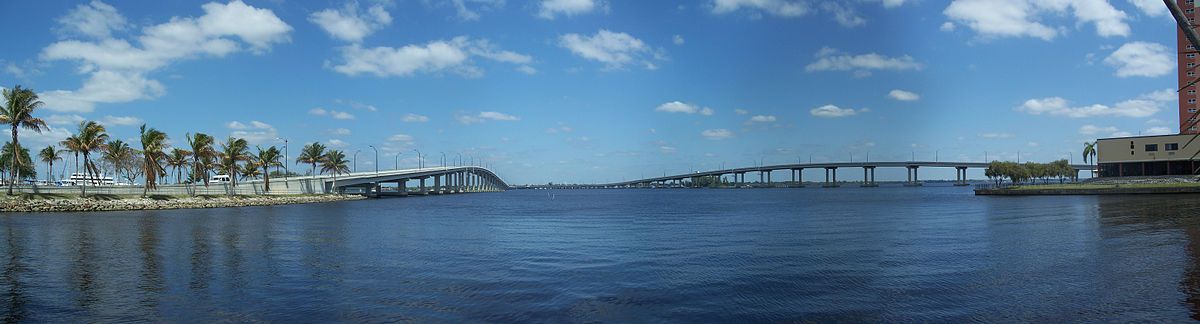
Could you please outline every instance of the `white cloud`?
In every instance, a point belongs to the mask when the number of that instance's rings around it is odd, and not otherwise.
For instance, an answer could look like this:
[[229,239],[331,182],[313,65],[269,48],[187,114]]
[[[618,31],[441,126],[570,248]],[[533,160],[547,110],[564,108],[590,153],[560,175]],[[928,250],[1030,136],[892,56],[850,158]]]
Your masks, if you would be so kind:
[[127,20],[115,8],[101,1],[92,1],[87,4],[79,4],[64,16],[56,19],[60,26],[57,30],[62,33],[73,35],[88,36],[96,38],[109,38],[113,31],[124,31],[127,27]]
[[749,111],[744,109],[735,109],[734,112],[738,115],[745,115],[749,113]]
[[[850,108],[843,108],[833,105],[826,105],[809,110],[810,114],[817,117],[830,118],[846,117],[858,114],[860,112]],[[865,109],[861,110],[865,112]]]
[[1059,97],[1050,97],[1038,99],[1030,99],[1014,109],[1034,115],[1045,114],[1055,116],[1064,116],[1072,118],[1081,118],[1103,116],[1132,117],[1138,118],[1150,116],[1162,109],[1163,105],[1175,99],[1174,91],[1167,89],[1141,95],[1137,98],[1119,102],[1111,106],[1100,104],[1095,104],[1086,106],[1072,107],[1066,99]]
[[344,41],[358,43],[371,34],[391,24],[392,18],[383,6],[378,4],[371,6],[365,13],[359,10],[357,2],[353,1],[347,3],[340,9],[327,9],[315,12],[308,17],[309,21],[316,24],[332,37]]
[[429,121],[429,119],[427,116],[410,113],[406,113],[402,118],[402,121],[411,123],[418,122],[423,123]]
[[894,89],[889,92],[888,96],[893,99],[901,101],[914,101],[919,100],[920,96],[918,94],[911,92],[898,89]]
[[403,134],[394,134],[396,135],[389,136],[387,140],[391,142],[412,142],[414,141],[414,137],[409,135]]
[[855,27],[863,25],[866,23],[865,19],[858,15],[857,11],[848,4],[830,1],[822,3],[821,6],[822,10],[832,15],[835,21],[844,27]]
[[85,118],[79,115],[59,115],[50,115],[44,119],[48,124],[53,125],[75,125],[85,120]]
[[667,154],[672,154],[677,152],[677,148],[676,147],[663,145],[664,146],[659,146],[659,149],[660,153]]
[[677,34],[672,37],[672,40],[675,45],[681,45],[685,44],[685,39],[680,35]]
[[1064,32],[1060,28],[1048,26],[1040,20],[1045,16],[1057,17],[1069,15],[1074,17],[1078,24],[1092,23],[1098,35],[1105,37],[1130,35],[1130,26],[1124,21],[1129,17],[1122,11],[1118,10],[1109,4],[1107,0],[1056,0],[1052,1],[1038,0],[953,0],[942,13],[947,17],[977,32],[980,37],[987,38],[1010,37],[1032,37],[1050,41]]
[[110,36],[119,24],[114,15],[120,15],[112,8],[97,2],[91,3],[82,25],[67,20],[82,11],[76,10],[64,17],[62,29],[96,38],[95,40],[62,40],[49,45],[41,51],[40,58],[47,61],[61,60],[79,62],[78,73],[90,75],[79,90],[54,90],[43,92],[47,110],[62,111],[89,112],[99,103],[116,103],[157,98],[165,93],[165,86],[145,76],[176,61],[203,56],[220,57],[242,50],[244,43],[254,53],[264,53],[274,44],[289,41],[290,27],[268,10],[249,6],[238,0],[226,4],[208,3],[201,6],[205,14],[199,17],[174,17],[168,22],[144,27],[134,43]]
[[537,69],[527,65],[523,65],[516,68],[517,71],[530,75],[532,75],[537,73]]
[[663,60],[663,55],[660,51],[656,51],[642,41],[626,33],[614,32],[602,29],[592,36],[586,36],[573,33],[559,36],[559,46],[567,49],[574,54],[583,58],[605,64],[606,69],[620,69],[629,64],[637,63],[648,69],[657,69],[653,60]]
[[716,14],[724,14],[729,13],[743,9],[743,8],[756,14],[764,12],[774,16],[785,17],[798,17],[807,14],[810,10],[808,3],[803,1],[781,0],[714,0],[712,8],[712,12]]
[[589,13],[595,10],[604,8],[605,4],[599,0],[540,0],[539,7],[538,17],[545,19],[554,19],[559,15],[570,17],[571,16]]
[[1142,42],[1128,42],[1116,50],[1104,60],[1105,63],[1117,68],[1116,75],[1122,77],[1140,76],[1145,77],[1154,77],[1166,75],[1175,71],[1176,67],[1174,55],[1166,46],[1156,43]]
[[326,145],[333,148],[345,148],[350,146],[350,143],[347,142],[339,139],[331,139],[327,140]]
[[256,144],[273,143],[278,137],[278,132],[273,126],[259,121],[250,121],[249,124],[236,121],[232,121],[226,124],[226,127],[232,130],[230,136],[236,138],[242,138],[251,144]]
[[701,135],[708,139],[713,140],[720,140],[729,138],[733,136],[733,132],[726,129],[708,129],[701,132]]
[[1147,15],[1152,17],[1165,16],[1169,16],[1169,11],[1163,2],[1158,0],[1128,0],[1128,1]]
[[530,56],[509,51],[500,50],[485,39],[473,40],[461,35],[450,40],[433,41],[423,45],[407,45],[399,48],[385,47],[364,48],[357,44],[341,47],[341,62],[332,66],[333,70],[346,75],[372,74],[379,77],[408,76],[418,73],[433,73],[447,71],[467,77],[477,77],[482,75],[482,70],[473,64],[471,57],[476,56],[503,63],[527,65],[534,60]]
[[[458,18],[464,21],[474,21],[479,20],[481,16],[479,12],[481,10],[490,10],[502,7],[504,6],[505,2],[504,0],[450,0],[450,2],[454,7],[456,9]],[[472,10],[467,4],[468,2],[476,6],[476,10]]]
[[323,108],[317,107],[309,110],[309,114],[317,116],[327,116],[331,117],[335,119],[344,120],[351,120],[355,119],[355,116],[345,111],[329,110]]
[[131,116],[106,116],[101,119],[100,123],[107,126],[133,126],[141,124],[143,121],[139,118]]
[[460,123],[466,125],[481,123],[488,121],[517,121],[521,119],[519,117],[498,112],[484,111],[475,115],[463,114],[459,114],[454,118]]
[[1119,132],[1114,132],[1114,133],[1109,136],[1111,137],[1128,137],[1133,136],[1133,134],[1127,131],[1117,131]]
[[713,114],[714,110],[708,107],[700,107],[696,105],[677,101],[673,101],[662,104],[655,108],[655,111],[673,113],[698,114],[708,116]]
[[855,55],[846,54],[832,48],[824,47],[815,54],[817,60],[809,64],[804,69],[809,72],[822,71],[852,71],[859,76],[869,76],[871,70],[886,70],[895,71],[920,70],[924,67],[910,56],[906,55],[899,57],[889,57],[874,53]]
[[343,136],[347,136],[352,134],[352,130],[345,128],[337,128],[329,131],[333,135]]
[[1003,139],[1012,138],[1013,136],[1012,134],[1006,133],[983,133],[978,135],[979,137],[987,139]]
[[954,23],[950,22],[944,22],[938,29],[944,32],[951,32],[955,30],[956,29],[956,25]]
[[1089,125],[1084,125],[1079,128],[1079,133],[1082,135],[1093,135],[1101,133],[1114,133],[1119,131],[1119,129],[1113,126],[1102,127],[1088,124]]
[[778,119],[775,116],[771,115],[757,115],[752,117],[748,120],[751,122],[774,122]]
[[1176,133],[1173,130],[1167,127],[1157,126],[1159,127],[1153,127],[1146,129],[1143,133],[1143,135],[1163,135]]

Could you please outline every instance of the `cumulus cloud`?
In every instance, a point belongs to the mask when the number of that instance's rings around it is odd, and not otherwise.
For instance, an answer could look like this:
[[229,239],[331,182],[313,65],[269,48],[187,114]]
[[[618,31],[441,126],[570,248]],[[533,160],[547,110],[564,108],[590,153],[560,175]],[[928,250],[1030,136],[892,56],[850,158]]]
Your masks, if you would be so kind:
[[716,14],[725,14],[741,10],[746,10],[756,14],[764,13],[780,17],[798,17],[807,14],[811,9],[808,2],[788,0],[713,0],[712,12]]
[[749,113],[749,111],[744,109],[735,109],[734,112],[738,115],[745,115]]
[[851,71],[860,76],[869,76],[872,70],[902,71],[913,70],[921,70],[924,66],[917,62],[911,56],[889,57],[874,53],[855,55],[846,54],[836,49],[824,47],[815,54],[816,60],[805,67],[807,72],[828,71]]
[[330,139],[326,141],[326,145],[333,148],[345,148],[350,146],[350,143],[347,142],[339,139]]
[[569,17],[576,15],[585,14],[605,7],[605,4],[599,0],[541,0],[538,9],[538,17],[551,20],[560,15]]
[[983,133],[978,135],[979,137],[987,139],[1003,139],[1012,138],[1013,136],[1012,134],[1008,133]]
[[59,29],[71,31],[67,34],[87,36],[89,40],[67,39],[50,44],[41,51],[40,58],[47,61],[70,61],[79,63],[78,72],[89,76],[79,90],[54,90],[43,92],[47,110],[58,111],[89,112],[99,103],[116,103],[157,98],[165,93],[165,87],[157,81],[147,78],[147,74],[158,70],[176,61],[200,57],[222,57],[242,50],[246,46],[253,53],[265,53],[274,44],[290,41],[289,33],[293,29],[268,10],[252,7],[238,0],[223,4],[214,2],[201,5],[204,15],[197,17],[173,17],[169,22],[143,27],[135,42],[113,37],[111,32],[125,28],[124,18],[111,6],[98,1],[77,7],[61,19]]
[[630,64],[638,64],[648,69],[656,69],[655,61],[664,59],[664,54],[659,50],[655,50],[641,40],[626,33],[609,31],[603,29],[591,36],[582,35],[573,33],[559,36],[559,45],[576,55],[585,59],[603,63],[607,69],[620,69]]
[[387,140],[390,142],[403,142],[410,143],[414,141],[414,137],[406,134],[397,134],[389,136]]
[[359,10],[357,1],[349,1],[341,8],[332,8],[314,12],[308,17],[309,21],[316,24],[332,37],[339,40],[356,43],[378,30],[391,24],[392,18],[383,6],[379,4],[373,5],[365,11]]
[[942,11],[948,18],[973,30],[982,38],[1015,37],[1032,37],[1050,41],[1064,32],[1058,27],[1048,26],[1042,22],[1043,17],[1073,16],[1078,24],[1093,24],[1098,35],[1105,37],[1126,36],[1130,35],[1130,26],[1125,22],[1128,18],[1126,13],[1113,7],[1107,0],[1081,0],[1059,1],[1029,0],[954,0]]
[[474,115],[466,114],[458,114],[455,118],[460,124],[468,125],[482,123],[488,121],[517,121],[521,119],[519,117],[503,113],[490,111],[484,111]]
[[356,119],[354,115],[344,111],[330,110],[318,107],[309,110],[309,114],[317,116],[327,116],[331,117],[335,119],[344,120],[351,120]]
[[1119,77],[1131,77],[1135,76],[1148,77],[1154,77],[1166,75],[1175,71],[1176,67],[1174,55],[1166,46],[1157,43],[1139,42],[1125,43],[1104,60],[1105,64],[1116,67],[1115,75]]
[[407,45],[399,48],[387,47],[366,48],[356,44],[339,48],[341,59],[340,63],[332,63],[332,69],[337,72],[352,76],[363,74],[370,74],[379,77],[408,76],[418,73],[452,72],[467,77],[477,77],[482,75],[483,71],[473,63],[472,57],[479,57],[498,62],[528,66],[534,59],[530,56],[510,51],[501,50],[485,39],[471,39],[461,35],[450,40],[440,40],[418,45]]
[[1157,126],[1159,127],[1153,127],[1146,129],[1143,133],[1143,135],[1162,135],[1173,134],[1174,132],[1173,130],[1167,127]]
[[708,107],[700,107],[696,105],[677,101],[673,101],[662,104],[655,108],[655,111],[673,113],[698,114],[708,116],[713,114],[714,110]]
[[702,136],[710,140],[720,140],[729,138],[733,136],[733,132],[727,129],[708,129],[701,132]]
[[1152,17],[1169,16],[1169,12],[1162,1],[1154,0],[1128,0],[1128,2],[1132,4],[1147,15]]
[[278,137],[278,132],[272,125],[257,121],[251,121],[248,123],[244,123],[236,121],[231,121],[225,126],[231,130],[230,136],[236,138],[242,138],[252,145],[268,143],[274,142]]
[[44,119],[48,124],[53,125],[75,125],[85,120],[85,118],[79,115],[60,115],[56,114],[48,116]]
[[1053,116],[1063,116],[1073,118],[1081,118],[1105,116],[1128,117],[1138,118],[1151,116],[1161,110],[1164,105],[1176,99],[1174,91],[1170,88],[1141,95],[1136,98],[1119,102],[1113,105],[1095,104],[1084,106],[1072,106],[1066,99],[1059,97],[1051,97],[1036,99],[1030,99],[1014,109],[1034,115],[1046,114]]
[[920,96],[918,94],[911,92],[898,89],[894,89],[889,92],[888,96],[893,99],[901,101],[914,101],[919,100]]
[[828,118],[835,118],[852,116],[857,114],[861,111],[865,111],[865,109],[858,111],[851,108],[843,108],[833,105],[826,105],[809,110],[810,114],[817,117]]
[[1114,133],[1120,130],[1116,127],[1112,126],[1108,126],[1104,127],[1093,125],[1087,124],[1089,125],[1084,125],[1079,128],[1079,133],[1083,135],[1094,135],[1102,133]]
[[775,116],[771,115],[755,115],[749,119],[749,122],[754,122],[763,123],[774,122],[778,119]]
[[108,126],[133,126],[142,124],[143,120],[139,118],[131,116],[104,116],[100,121],[101,124]]
[[423,123],[428,121],[429,119],[427,116],[410,113],[406,113],[402,118],[402,121],[412,123]]
[[677,34],[672,36],[672,42],[676,45],[684,45],[685,43],[685,39],[680,35]]
[[506,0],[450,0],[449,3],[456,9],[458,18],[464,21],[475,21],[480,19],[481,15],[479,12],[483,10],[490,10],[502,7],[504,6]]

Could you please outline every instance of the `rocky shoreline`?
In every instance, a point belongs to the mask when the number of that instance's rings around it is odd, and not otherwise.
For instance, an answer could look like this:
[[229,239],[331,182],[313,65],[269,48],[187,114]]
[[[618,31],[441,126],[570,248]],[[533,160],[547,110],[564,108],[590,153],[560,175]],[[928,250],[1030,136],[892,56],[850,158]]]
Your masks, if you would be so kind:
[[317,203],[365,199],[365,197],[356,195],[289,195],[287,196],[240,196],[228,197],[224,196],[151,198],[133,197],[125,197],[108,199],[90,198],[36,198],[10,197],[0,198],[0,212],[72,212],[184,209],[260,206]]

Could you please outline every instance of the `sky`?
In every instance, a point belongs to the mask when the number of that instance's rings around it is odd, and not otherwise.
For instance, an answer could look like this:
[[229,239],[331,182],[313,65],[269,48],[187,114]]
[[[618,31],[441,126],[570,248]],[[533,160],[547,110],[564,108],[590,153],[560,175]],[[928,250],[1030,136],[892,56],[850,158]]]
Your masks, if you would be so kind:
[[[244,137],[253,145],[287,145],[291,161],[304,143],[319,142],[355,157],[358,171],[415,167],[419,149],[429,166],[461,159],[485,164],[510,183],[602,183],[710,169],[814,161],[1009,160],[1046,161],[1067,158],[1080,164],[1083,142],[1106,137],[1177,132],[1176,25],[1160,0],[749,0],[643,1],[592,0],[128,1],[6,1],[0,4],[0,29],[8,31],[0,45],[0,87],[20,85],[37,91],[46,105],[36,113],[52,126],[42,133],[21,132],[22,144],[37,151],[70,135],[80,120],[99,120],[114,138],[134,143],[141,124],[168,132],[172,144],[186,145],[185,134],[203,132],[220,138]],[[922,179],[953,179],[952,170],[922,170]],[[904,171],[879,169],[878,180],[904,180]],[[808,170],[805,177],[815,180],[821,170]]]

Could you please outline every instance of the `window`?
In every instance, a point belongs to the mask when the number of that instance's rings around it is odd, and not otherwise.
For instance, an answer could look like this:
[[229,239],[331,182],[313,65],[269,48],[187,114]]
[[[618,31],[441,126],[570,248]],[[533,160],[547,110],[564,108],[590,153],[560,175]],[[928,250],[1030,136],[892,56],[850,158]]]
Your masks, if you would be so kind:
[[1187,94],[1192,95],[1194,95],[1196,92],[1196,90],[1192,89],[1187,91]]
[[1132,141],[1130,141],[1130,149],[1133,150],[1134,148],[1134,142]]
[[1189,62],[1188,64],[1187,62],[1187,67],[1190,68],[1195,67],[1196,64],[1194,63]]
[[1196,54],[1194,53],[1191,53],[1184,55],[1188,58],[1195,58],[1196,56]]
[[1177,143],[1168,143],[1164,145],[1164,149],[1167,151],[1177,151],[1179,148],[1179,144]]
[[1196,103],[1196,99],[1189,99],[1188,98],[1187,103],[1192,104]]
[[1189,127],[1189,129],[1187,130],[1192,131],[1197,131],[1197,127],[1193,126],[1194,127]]
[[1198,112],[1197,108],[1190,108],[1186,111],[1189,113],[1193,113],[1194,114]]
[[1158,145],[1156,144],[1146,144],[1145,147],[1145,151],[1149,152],[1153,152],[1158,151]]
[[1188,71],[1187,74],[1189,76],[1195,76],[1195,72],[1193,71]]

